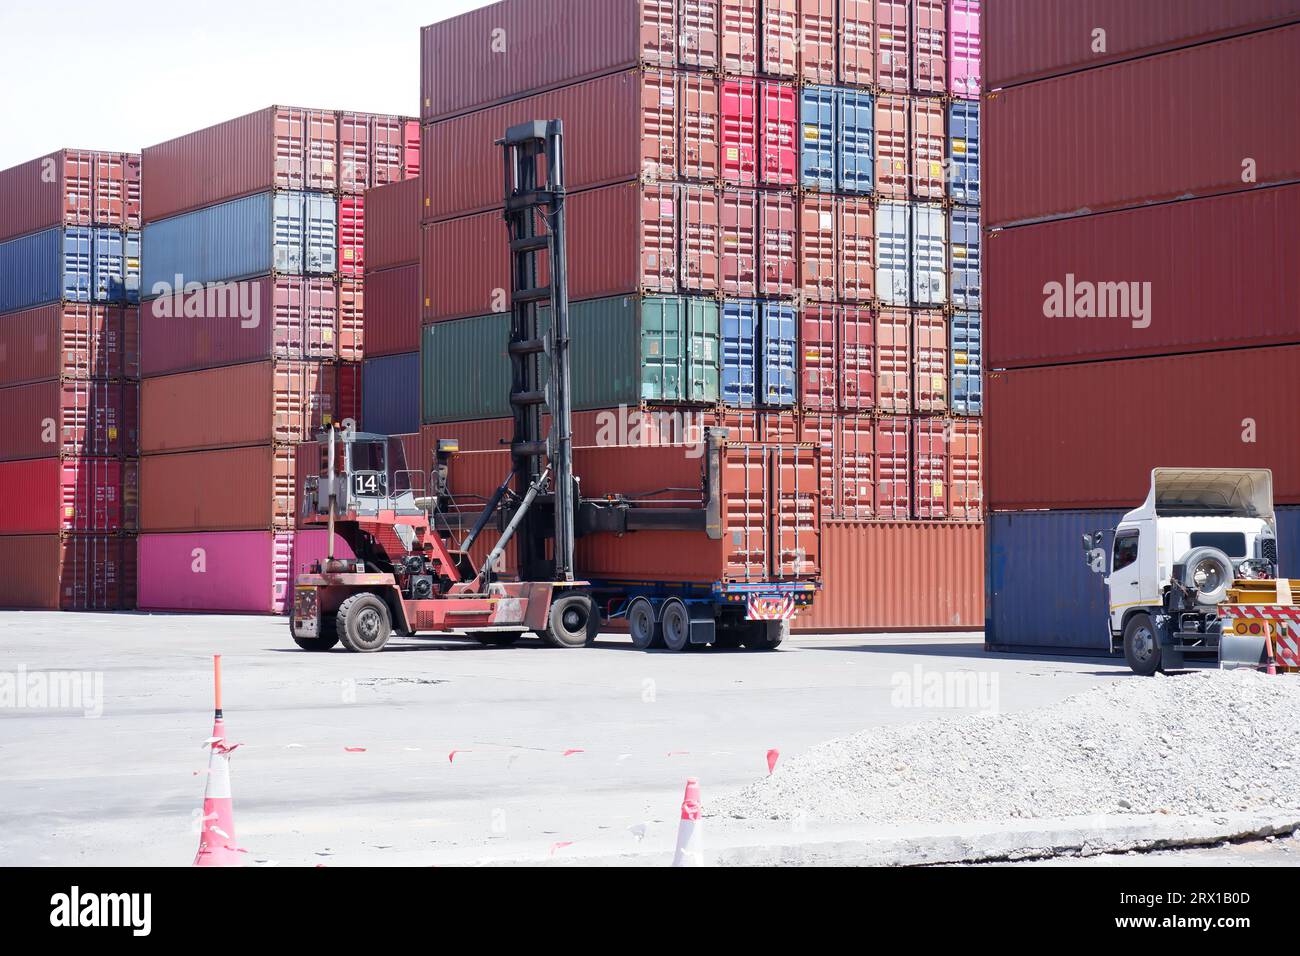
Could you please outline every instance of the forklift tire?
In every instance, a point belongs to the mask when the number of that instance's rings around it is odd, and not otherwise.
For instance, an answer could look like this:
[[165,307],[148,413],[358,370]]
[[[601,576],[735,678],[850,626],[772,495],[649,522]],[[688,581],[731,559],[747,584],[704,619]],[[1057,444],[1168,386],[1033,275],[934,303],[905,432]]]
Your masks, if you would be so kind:
[[790,633],[790,621],[754,621],[748,622],[743,642],[745,647],[751,650],[771,651],[777,649],[788,637]]
[[644,597],[638,597],[632,601],[627,612],[629,631],[634,647],[643,650],[664,647],[662,629],[657,620],[653,603]]
[[333,627],[326,628],[322,621],[322,632],[320,636],[314,637],[306,637],[292,636],[295,642],[302,650],[317,652],[327,652],[339,643],[339,636]]
[[552,602],[547,626],[542,636],[547,644],[560,648],[575,648],[594,643],[600,629],[601,617],[594,600],[590,595],[582,592],[566,593]]
[[1123,640],[1125,659],[1133,672],[1141,676],[1151,676],[1162,669],[1162,653],[1158,636],[1149,615],[1145,613],[1138,613],[1131,617],[1125,627]]
[[347,650],[358,653],[374,653],[382,650],[392,635],[391,616],[387,604],[377,595],[370,593],[360,593],[347,598],[339,608],[337,615],[337,635]]

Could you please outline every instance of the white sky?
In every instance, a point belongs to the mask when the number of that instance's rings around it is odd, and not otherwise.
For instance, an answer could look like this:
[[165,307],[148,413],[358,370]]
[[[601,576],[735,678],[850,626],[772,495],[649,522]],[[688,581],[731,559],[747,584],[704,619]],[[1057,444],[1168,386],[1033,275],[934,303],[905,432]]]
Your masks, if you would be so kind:
[[0,1],[0,170],[66,146],[131,151],[273,104],[419,115],[419,27],[488,4],[490,0],[222,0],[209,3],[157,0],[46,0],[42,2]]

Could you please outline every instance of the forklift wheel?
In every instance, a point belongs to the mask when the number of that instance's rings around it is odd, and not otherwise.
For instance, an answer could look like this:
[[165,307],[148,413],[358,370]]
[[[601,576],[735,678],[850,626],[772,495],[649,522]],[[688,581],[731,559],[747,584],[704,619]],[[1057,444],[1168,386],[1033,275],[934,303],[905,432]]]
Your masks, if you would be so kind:
[[556,647],[567,648],[581,647],[594,641],[599,632],[601,619],[593,598],[588,594],[580,592],[564,594],[552,603],[547,627],[542,636],[546,643]]
[[317,652],[325,652],[330,650],[339,643],[339,635],[331,628],[317,637],[299,637],[295,634],[293,640],[302,650]]
[[1132,616],[1125,627],[1123,639],[1125,658],[1133,672],[1142,676],[1151,676],[1162,669],[1162,652],[1159,642],[1159,638],[1149,615],[1143,612]]
[[526,632],[520,631],[512,631],[510,632],[480,632],[474,634],[475,639],[484,646],[497,647],[513,647]]
[[391,636],[391,616],[387,605],[382,599],[371,593],[354,594],[345,600],[339,608],[337,616],[337,635],[347,650],[359,653],[371,653],[381,651]]

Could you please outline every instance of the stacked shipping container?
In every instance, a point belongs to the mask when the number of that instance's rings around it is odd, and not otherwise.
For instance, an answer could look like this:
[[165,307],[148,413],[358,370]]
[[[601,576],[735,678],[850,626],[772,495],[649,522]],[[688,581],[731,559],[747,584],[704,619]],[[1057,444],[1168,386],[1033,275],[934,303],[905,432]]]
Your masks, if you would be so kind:
[[1274,394],[1300,360],[1300,318],[1296,316],[1300,151],[1294,118],[1300,105],[1300,2],[1182,3],[1171,17],[1164,5],[1088,0],[1067,4],[1004,0],[986,13],[986,151],[990,158],[985,223],[988,228],[987,296],[993,317],[988,336],[989,473],[988,642],[994,646],[1042,645],[1104,652],[1108,647],[1104,587],[1079,558],[1080,533],[1108,529],[1147,494],[1150,470],[1158,466],[1270,467],[1279,504],[1300,506],[1300,423],[1289,403]]
[[[945,521],[979,522],[982,512],[979,230],[979,0],[689,0],[666,4],[649,0],[510,0],[424,29],[423,39],[421,292],[424,443],[455,436],[466,447],[494,447],[509,436],[508,254],[500,213],[501,157],[495,142],[507,127],[527,119],[561,118],[566,127],[576,440],[646,442],[635,415],[693,413],[692,422],[729,424],[738,440],[805,442],[821,446],[822,513],[836,522],[835,534],[883,539],[880,521],[924,541],[932,563],[945,556]],[[861,606],[842,599],[821,627],[879,626]],[[920,614],[895,626],[978,626],[977,616]],[[515,45],[502,57],[493,44],[544,34],[550,44]],[[827,569],[834,588],[852,589],[854,574]]]
[[77,610],[113,610],[134,608],[138,477],[137,452],[139,233],[141,210],[140,156],[125,153],[64,149],[0,173],[0,444],[0,482],[6,490],[0,505],[0,607]]
[[142,318],[140,607],[148,609],[282,612],[297,548],[322,550],[316,541],[295,542],[295,446],[332,421],[360,421],[364,348],[367,190],[418,176],[418,124],[402,117],[274,106],[144,150],[145,196],[143,240],[145,301]]

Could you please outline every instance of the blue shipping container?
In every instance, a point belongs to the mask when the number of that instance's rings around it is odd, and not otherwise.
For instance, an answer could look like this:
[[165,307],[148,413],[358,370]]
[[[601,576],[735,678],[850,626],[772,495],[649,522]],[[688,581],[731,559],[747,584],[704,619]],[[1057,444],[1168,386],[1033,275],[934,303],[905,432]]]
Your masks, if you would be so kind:
[[1277,514],[1279,557],[1279,575],[1294,578],[1300,577],[1300,507],[1280,507],[1276,509]]
[[949,176],[949,196],[955,202],[976,205],[980,204],[980,122],[979,101],[955,100],[949,106],[949,118],[948,155],[951,168]]
[[756,403],[756,360],[758,329],[758,308],[756,303],[751,301],[737,302],[724,302],[722,314],[722,353],[721,390],[723,402],[732,406],[751,407]]
[[839,90],[836,95],[838,116],[838,134],[837,181],[839,190],[845,193],[870,194],[874,188],[875,152],[875,103],[873,94],[854,90]]
[[221,282],[248,279],[269,274],[327,276],[338,272],[338,201],[332,194],[270,191],[205,208],[145,225],[143,237],[145,271],[143,284],[146,296],[166,294],[178,284]]
[[804,188],[830,192],[836,188],[836,156],[838,151],[836,141],[836,92],[832,87],[809,86],[802,91],[801,120],[802,153],[801,158],[801,182]]
[[132,303],[138,301],[140,278],[139,233],[101,227],[69,227],[52,229],[0,243],[0,312],[11,312],[57,301],[107,303]]
[[420,431],[421,396],[420,381],[420,353],[414,352],[381,357],[367,360],[363,363],[362,388],[362,430],[385,435],[411,434]]
[[870,93],[822,86],[804,87],[801,98],[801,182],[805,189],[867,195],[874,189],[874,98]]
[[981,305],[981,284],[982,248],[980,222],[980,211],[978,207],[957,205],[951,208],[950,236],[951,274],[951,293],[953,306],[963,309],[979,309]]
[[951,400],[951,410],[958,415],[977,417],[982,415],[982,318],[980,312],[967,311],[954,313],[951,324],[951,346],[952,380],[950,392]]
[[795,405],[798,379],[797,370],[798,330],[797,314],[793,306],[777,303],[763,303],[762,308],[762,355],[761,368],[763,404],[776,407],[791,407]]

